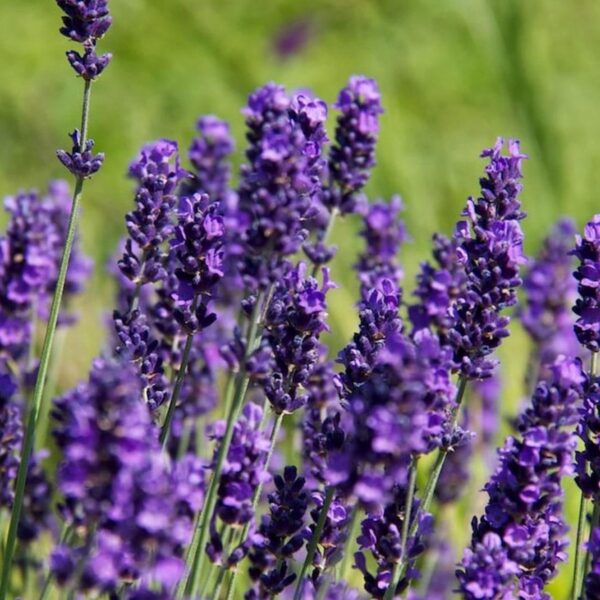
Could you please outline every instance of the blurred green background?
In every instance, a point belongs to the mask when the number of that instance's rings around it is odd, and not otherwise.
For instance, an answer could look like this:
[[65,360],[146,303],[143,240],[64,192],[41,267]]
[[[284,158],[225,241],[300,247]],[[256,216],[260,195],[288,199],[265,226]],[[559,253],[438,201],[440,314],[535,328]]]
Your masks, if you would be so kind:
[[[412,240],[402,251],[409,290],[419,261],[428,256],[430,235],[437,229],[449,233],[468,195],[476,193],[483,164],[477,155],[499,135],[519,137],[530,158],[525,167],[524,205],[530,216],[523,224],[530,253],[556,217],[570,213],[581,225],[596,209],[599,186],[600,86],[597,57],[600,50],[600,2],[583,0],[576,3],[535,0],[372,0],[271,0],[260,2],[245,0],[111,0],[114,24],[100,48],[115,55],[111,66],[93,88],[90,131],[99,149],[107,154],[105,168],[86,186],[82,222],[83,245],[96,261],[96,275],[80,305],[85,318],[67,337],[62,385],[70,384],[84,375],[90,359],[101,347],[104,314],[109,311],[112,288],[104,266],[124,231],[123,216],[132,201],[131,185],[124,176],[128,163],[142,143],[162,136],[177,139],[186,150],[198,115],[212,113],[229,120],[238,140],[238,164],[243,150],[243,118],[240,111],[250,90],[271,79],[292,88],[307,87],[331,103],[350,74],[362,73],[378,79],[385,104],[377,166],[367,190],[372,198],[400,192],[407,206],[404,215]],[[78,125],[82,83],[71,73],[63,54],[70,45],[58,33],[60,14],[52,0],[0,1],[0,193],[7,196],[21,188],[44,188],[49,179],[65,176],[53,152],[70,144],[66,134]],[[356,285],[350,267],[361,244],[352,221],[338,225],[334,238],[342,248],[334,264],[334,277],[343,285],[332,294],[333,345],[337,347],[353,332]],[[512,413],[518,401],[527,348],[523,335],[516,331],[504,346],[506,392],[502,412]],[[294,28],[306,32],[306,41],[287,57],[276,51],[277,41]],[[562,597],[567,585],[563,577],[555,588],[556,597]],[[466,531],[466,523],[457,523],[457,530]]]

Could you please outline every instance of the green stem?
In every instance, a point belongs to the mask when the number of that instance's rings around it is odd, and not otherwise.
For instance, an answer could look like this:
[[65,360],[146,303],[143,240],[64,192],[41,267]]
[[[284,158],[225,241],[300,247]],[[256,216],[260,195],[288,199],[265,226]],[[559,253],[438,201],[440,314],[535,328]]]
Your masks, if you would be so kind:
[[[160,433],[159,440],[164,451],[168,442],[171,424],[173,419],[177,403],[183,382],[185,378],[193,342],[194,336],[194,331],[187,334],[186,341],[182,356],[181,363],[176,376],[174,387],[172,392],[164,422]],[[191,306],[191,311],[194,312],[197,307],[198,299],[196,295]]]
[[[443,466],[449,450],[446,448],[441,448],[438,452],[431,474],[424,492],[423,499],[419,507],[419,511],[423,513],[428,512],[433,499],[434,494]],[[454,430],[457,424],[461,406],[467,386],[468,380],[462,376],[459,379],[458,389],[456,399],[456,405],[451,423],[451,430]],[[399,566],[401,578],[403,576],[408,566],[408,562],[402,556]],[[415,536],[418,524],[418,520],[416,517],[413,521],[409,530],[409,536]]]
[[[327,243],[333,231],[337,216],[339,213],[339,209],[336,207],[334,207],[331,212],[324,235],[321,241],[322,241],[323,245]],[[314,265],[312,272],[312,277],[316,277],[318,273],[319,269],[319,265]]]
[[323,530],[327,516],[328,511],[333,500],[334,494],[334,490],[333,486],[327,486],[324,499],[319,515],[318,519],[307,548],[307,553],[298,577],[293,600],[299,600],[302,596],[302,591],[305,575],[309,567],[313,560],[321,534]]
[[582,588],[584,576],[584,554],[582,549],[587,511],[587,500],[582,492],[580,498],[579,511],[576,535],[574,561],[572,582],[570,600],[577,600],[579,591]]
[[[575,546],[575,551],[571,593],[571,599],[575,600],[579,597],[578,594],[583,591],[584,584],[588,566],[588,551],[582,552],[582,547],[584,536],[585,526],[585,522],[587,514],[587,501],[582,492],[580,497],[578,521]],[[596,375],[597,369],[598,356],[597,352],[593,352],[591,356],[590,371],[591,378]],[[596,507],[594,505],[594,511],[593,515],[597,517]],[[590,531],[590,536],[593,531],[593,522]]]
[[348,581],[349,571],[353,557],[353,553],[351,551],[351,546],[355,540],[359,523],[359,513],[358,502],[353,508],[351,518],[348,529],[348,536],[345,542],[344,547],[343,557],[340,570],[340,581]]
[[[277,415],[271,431],[269,448],[263,468],[264,472],[268,472],[269,467],[279,431],[283,420],[283,413]],[[263,482],[260,482],[255,489],[252,499],[252,514],[256,514],[257,507],[259,502],[263,486]],[[250,521],[244,525],[239,541],[240,544],[245,540],[248,534],[250,526]],[[229,584],[230,588],[234,586],[238,571],[237,568],[232,574]],[[225,567],[222,567],[222,571],[225,571]]]
[[227,417],[226,428],[218,450],[212,475],[203,508],[198,517],[198,525],[195,529],[189,555],[193,558],[187,582],[181,582],[177,597],[182,598],[183,594],[195,597],[199,584],[199,578],[203,565],[205,553],[204,548],[208,539],[209,525],[216,505],[218,485],[224,461],[229,449],[233,434],[234,425],[244,402],[249,383],[249,379],[244,369],[246,361],[255,349],[260,321],[260,312],[263,296],[259,293],[252,313],[247,338],[247,344],[244,358],[242,362],[242,368],[238,374],[233,389],[233,396]]
[[[411,522],[412,505],[416,486],[417,466],[418,458],[413,458],[409,471],[409,476],[405,508],[404,520],[403,520],[401,536],[400,557],[403,562],[408,562],[403,559],[406,556],[407,544]],[[394,565],[391,580],[384,596],[384,600],[392,600],[402,575],[402,571],[400,567],[400,562],[396,562]]]
[[[0,600],[6,600],[8,591],[13,556],[16,544],[17,531],[22,509],[29,461],[34,446],[37,421],[44,393],[44,389],[65,283],[69,261],[75,237],[84,179],[77,176],[75,186],[65,242],[44,339],[31,407],[28,414],[28,418],[21,451],[21,457],[15,485],[15,494],[6,546],[6,552],[3,563],[0,585]],[[81,147],[84,147],[87,137],[91,82],[86,80],[84,86],[81,129]]]

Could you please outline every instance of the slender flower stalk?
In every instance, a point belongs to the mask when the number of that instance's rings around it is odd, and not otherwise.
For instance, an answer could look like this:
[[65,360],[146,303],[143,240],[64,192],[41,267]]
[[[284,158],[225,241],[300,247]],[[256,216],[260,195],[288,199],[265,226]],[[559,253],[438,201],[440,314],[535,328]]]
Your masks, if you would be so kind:
[[[84,181],[88,174],[78,173],[76,177],[71,209],[58,276],[49,314],[30,411],[25,432],[15,487],[15,496],[5,548],[0,585],[0,599],[5,600],[8,589],[13,556],[15,548],[17,530],[21,514],[29,461],[34,447],[37,422],[41,407],[49,364],[67,276],[67,271],[76,233]],[[84,86],[79,147],[84,148],[87,141],[91,86],[91,79],[85,79]]]

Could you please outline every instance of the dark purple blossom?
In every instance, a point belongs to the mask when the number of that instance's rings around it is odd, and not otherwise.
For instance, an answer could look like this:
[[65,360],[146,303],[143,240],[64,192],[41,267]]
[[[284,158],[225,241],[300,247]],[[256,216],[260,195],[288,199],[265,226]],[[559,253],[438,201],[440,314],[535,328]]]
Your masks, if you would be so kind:
[[409,307],[409,317],[415,331],[425,328],[432,328],[444,344],[447,339],[448,332],[452,327],[454,322],[450,310],[458,298],[463,293],[466,282],[466,276],[463,264],[459,260],[457,251],[458,247],[456,240],[447,238],[440,234],[434,234],[433,239],[433,263],[425,262],[421,264],[421,270],[417,277],[417,286],[414,294],[420,302]]
[[524,155],[520,152],[518,141],[508,141],[509,156],[502,156],[503,140],[499,139],[494,148],[483,151],[482,156],[490,158],[485,177],[481,178],[481,196],[476,199],[470,198],[464,213],[469,220],[458,222],[454,236],[459,245],[457,251],[459,259],[463,264],[467,278],[465,289],[451,309],[451,313],[454,323],[448,334],[448,342],[453,348],[456,367],[465,378],[474,379],[489,377],[494,364],[488,357],[508,334],[509,317],[500,313],[516,303],[516,289],[521,283],[519,267],[525,260],[522,253],[523,236],[518,221],[523,218],[518,197],[520,191],[521,165]]
[[[566,560],[567,528],[562,514],[563,492],[561,488],[561,478],[573,472],[572,458],[576,443],[575,436],[567,429],[577,421],[577,411],[584,379],[580,361],[561,358],[552,365],[544,379],[539,382],[534,392],[531,406],[518,418],[519,437],[508,437],[499,454],[499,465],[485,489],[489,497],[484,516],[480,520],[474,519],[471,547],[465,552],[459,572],[460,590],[465,598],[489,598],[508,597],[519,590],[539,598],[549,598],[542,591],[543,587],[555,574],[560,563]],[[504,556],[504,564],[498,564],[499,556]]]
[[[356,566],[363,574],[365,590],[374,598],[382,598],[390,584],[394,565],[404,559],[408,561],[409,567],[409,577],[414,578],[414,562],[425,548],[425,541],[430,531],[432,522],[431,515],[418,511],[418,500],[414,499],[411,514],[416,515],[418,520],[415,534],[408,539],[406,556],[402,557],[401,546],[401,535],[406,508],[406,490],[401,486],[395,486],[391,501],[385,505],[383,511],[374,511],[368,514],[361,524],[361,534],[358,538],[359,550],[355,555]],[[376,565],[376,572],[372,572],[366,558],[367,551],[371,553]],[[401,592],[406,586],[408,578],[404,577],[398,584],[397,593]]]
[[403,324],[398,312],[401,298],[401,291],[393,281],[388,279],[382,279],[359,304],[359,327],[352,340],[338,355],[338,360],[343,366],[342,380],[346,396],[351,395],[355,389],[367,380],[375,364],[378,352],[384,346],[387,339],[401,332],[403,328]]
[[380,93],[376,81],[363,76],[354,76],[349,79],[347,86],[342,89],[335,106],[339,111],[335,133],[335,142],[331,148],[329,158],[329,176],[330,180],[325,201],[330,210],[336,207],[343,213],[354,212],[358,201],[358,195],[367,182],[372,168],[375,164],[375,150],[379,129],[379,116],[383,112]]
[[319,177],[322,168],[321,147],[325,139],[323,125],[326,115],[326,105],[301,94],[290,100],[283,88],[274,84],[268,84],[251,94],[245,114],[248,131],[247,163],[242,167],[239,194],[239,221],[242,231],[239,255],[245,286],[251,290],[264,289],[279,278],[283,265],[282,260],[293,254],[299,249],[307,234],[305,223],[313,195],[318,193],[321,185]]
[[327,293],[334,285],[329,279],[328,269],[323,269],[323,281],[321,285],[315,278],[306,276],[306,264],[300,263],[297,267],[289,269],[285,277],[276,287],[265,315],[261,345],[248,361],[248,369],[254,380],[259,383],[272,407],[277,414],[293,412],[305,404],[307,399],[305,387],[321,355],[323,348],[319,340],[322,333],[328,330],[326,297]]
[[165,253],[164,244],[172,235],[174,227],[171,217],[177,202],[176,190],[184,174],[179,165],[177,143],[166,140],[162,140],[145,145],[138,158],[130,165],[129,173],[138,183],[135,199],[136,208],[126,215],[126,223],[129,236],[126,241],[123,256],[118,263],[122,273],[139,287],[148,282],[155,282],[165,277],[164,265]]
[[199,119],[197,123],[197,130],[199,134],[193,141],[188,152],[188,156],[193,168],[191,179],[184,185],[184,193],[188,194],[197,193],[207,194],[212,202],[222,202],[229,194],[230,167],[229,158],[235,147],[228,123],[210,115]]
[[360,256],[355,268],[358,273],[361,286],[361,298],[366,299],[371,291],[377,287],[380,281],[385,279],[392,281],[399,289],[403,276],[403,272],[397,257],[400,246],[407,240],[405,225],[399,218],[399,214],[402,209],[402,203],[399,197],[395,197],[388,203],[380,202],[369,205],[363,216],[363,227],[361,234],[367,244]]
[[104,153],[93,154],[92,149],[94,145],[94,141],[90,139],[86,141],[83,148],[81,144],[81,136],[80,132],[77,128],[70,135],[73,141],[73,146],[71,152],[61,150],[57,150],[57,155],[60,161],[75,177],[83,179],[90,177],[98,171],[102,165],[104,160]]
[[590,565],[590,569],[585,578],[582,600],[598,600],[600,597],[600,528],[595,527],[591,533],[589,542],[587,548],[591,558]]
[[519,315],[522,323],[536,345],[536,353],[542,365],[551,363],[558,355],[576,356],[579,350],[573,330],[574,321],[570,310],[576,295],[576,281],[571,277],[572,260],[569,254],[572,247],[575,234],[575,224],[569,219],[560,219],[546,238],[538,255],[529,267],[523,281],[523,287],[526,297],[525,303],[519,308]]
[[590,377],[586,383],[581,418],[576,432],[583,442],[583,448],[577,451],[575,468],[576,474],[575,480],[585,497],[593,498],[595,502],[600,500],[600,392],[600,382],[597,377]]
[[112,53],[97,54],[95,46],[91,44],[85,44],[83,54],[76,51],[72,50],[66,52],[67,60],[75,72],[86,81],[92,81],[98,78],[106,68],[112,59]]
[[218,204],[214,202],[210,203],[206,195],[197,194],[182,200],[179,212],[178,224],[171,244],[177,261],[175,272],[178,282],[178,287],[175,293],[176,307],[175,317],[181,326],[188,332],[195,332],[206,328],[216,320],[216,314],[209,311],[209,302],[213,289],[223,276],[223,246],[224,228],[223,219],[218,212]]
[[[252,498],[256,487],[269,479],[269,475],[263,470],[265,460],[269,447],[269,441],[265,436],[260,427],[263,414],[261,407],[249,402],[243,409],[243,413],[234,426],[232,441],[222,469],[218,491],[218,498],[215,513],[223,522],[229,525],[244,525],[253,517]],[[216,440],[221,440],[224,434],[226,425],[225,421],[219,421],[213,425],[210,437]]]
[[[202,500],[203,478],[201,466],[189,463],[178,465],[171,471],[160,449],[157,433],[146,408],[140,400],[142,393],[141,383],[130,364],[96,360],[88,381],[56,401],[55,415],[58,421],[56,439],[63,456],[58,475],[59,485],[64,498],[63,513],[68,521],[80,526],[85,532],[84,549],[72,547],[75,562],[83,561],[81,579],[73,584],[79,589],[109,592],[116,590],[125,580],[155,581],[166,590],[172,589],[183,573],[183,548],[190,540],[193,515],[200,508]],[[64,578],[65,548],[59,547],[53,560]]]
[[591,221],[585,226],[583,236],[576,236],[576,246],[573,253],[581,263],[573,274],[578,283],[578,296],[573,311],[577,314],[578,318],[575,324],[575,332],[580,343],[592,352],[597,352],[600,348],[600,215],[595,215]]
[[58,6],[62,9],[65,14],[63,17],[63,26],[60,31],[65,36],[76,42],[83,43],[93,40],[94,42],[102,37],[110,27],[112,20],[109,13],[107,0],[57,0]]
[[342,427],[347,438],[340,452],[331,452],[328,467],[328,475],[330,483],[351,489],[361,501],[367,505],[386,502],[392,489],[396,484],[405,485],[411,457],[420,456],[446,444],[446,423],[454,403],[456,389],[450,380],[448,368],[449,354],[427,329],[411,339],[398,333],[388,338],[384,347],[378,352],[375,366],[366,381],[347,396],[347,409],[342,418]]
[[296,577],[288,562],[304,546],[304,519],[308,504],[308,495],[304,488],[304,478],[298,475],[296,467],[285,467],[284,474],[274,477],[275,491],[268,496],[269,512],[263,517],[252,547],[249,553],[250,564],[249,573],[255,587],[248,591],[244,597],[250,600],[257,598],[266,598],[280,593],[295,581]]

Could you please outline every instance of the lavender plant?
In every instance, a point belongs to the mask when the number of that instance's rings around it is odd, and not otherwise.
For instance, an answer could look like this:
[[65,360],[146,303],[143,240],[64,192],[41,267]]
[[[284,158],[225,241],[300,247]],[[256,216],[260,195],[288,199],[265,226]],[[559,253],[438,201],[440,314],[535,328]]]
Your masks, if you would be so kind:
[[[573,247],[574,223],[561,219],[521,278],[524,263],[521,201],[523,152],[515,139],[483,151],[486,167],[477,198],[469,198],[451,236],[433,235],[431,260],[421,263],[413,295],[405,294],[400,250],[408,238],[399,197],[371,202],[364,191],[375,165],[382,101],[376,81],[353,75],[332,107],[338,112],[331,143],[327,131],[328,104],[306,91],[291,94],[273,82],[250,93],[245,113],[247,147],[236,185],[230,161],[235,147],[228,123],[213,115],[199,118],[184,169],[177,141],[162,139],[143,145],[127,172],[134,183],[132,210],[125,216],[125,235],[111,268],[118,285],[105,346],[82,383],[52,399],[53,447],[44,450],[47,379],[56,329],[75,322],[70,299],[81,292],[91,266],[77,245],[76,228],[84,181],[98,172],[104,160],[88,137],[89,90],[112,59],[96,46],[111,24],[107,0],[56,0],[64,14],[61,34],[83,47],[67,52],[68,63],[85,84],[81,127],[71,134],[72,150],[58,150],[59,161],[76,179],[72,198],[64,182],[52,182],[46,195],[22,191],[4,201],[9,223],[0,239],[0,516],[11,512],[2,551],[1,600],[12,598],[216,599],[445,598],[454,592],[464,599],[547,599],[549,585],[567,559],[569,526],[564,513],[566,481],[572,478],[581,491],[571,598],[598,598],[600,551],[600,395],[596,367],[600,336],[600,216],[594,216]],[[498,422],[501,372],[496,352],[508,335],[513,311],[532,340],[531,394],[494,461],[489,456]],[[358,291],[356,331],[341,348],[333,347],[328,303],[337,288],[327,264],[335,258],[330,236],[338,213],[358,222],[362,247],[354,266]],[[452,510],[466,496],[475,453],[490,464],[485,509],[476,502]],[[454,526],[464,527],[472,515],[472,536],[463,552],[448,539]],[[571,278],[571,254],[580,262]],[[47,323],[38,357],[41,322]]]

